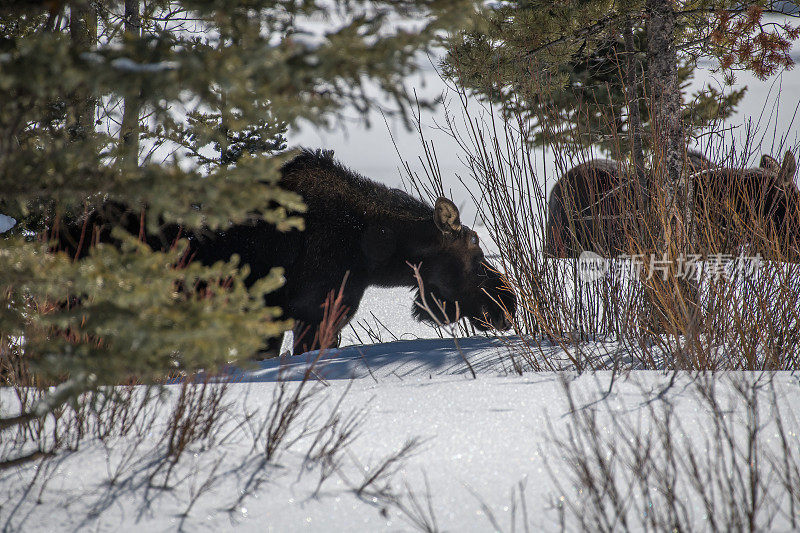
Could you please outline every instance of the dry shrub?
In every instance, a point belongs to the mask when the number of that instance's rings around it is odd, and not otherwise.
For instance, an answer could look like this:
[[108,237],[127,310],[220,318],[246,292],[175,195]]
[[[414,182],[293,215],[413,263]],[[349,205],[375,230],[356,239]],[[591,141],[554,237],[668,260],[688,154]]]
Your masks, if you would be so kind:
[[202,376],[198,381],[193,377],[183,381],[157,447],[161,450],[160,459],[150,475],[150,484],[163,489],[171,488],[171,479],[184,454],[189,451],[201,451],[213,448],[220,439],[222,430],[229,417],[231,406],[230,401],[224,401],[229,383],[224,379],[218,383],[212,382],[210,376]]
[[551,478],[562,496],[553,503],[562,515],[562,524],[566,529],[666,531],[753,531],[797,529],[800,523],[800,455],[793,444],[796,440],[797,409],[783,398],[774,374],[736,374],[723,377],[705,374],[694,377],[682,374],[683,402],[694,402],[689,419],[684,416],[689,410],[676,411],[667,389],[648,394],[642,386],[643,400],[638,417],[611,405],[606,399],[585,404],[568,380],[562,380],[569,409],[569,431],[555,432],[551,426],[550,435],[564,459],[559,471],[551,467]]
[[[359,411],[343,417],[337,406],[332,413],[320,422],[315,409],[308,410],[315,393],[325,387],[316,374],[326,349],[334,342],[343,312],[340,292],[331,294],[326,305],[327,322],[320,329],[321,352],[309,362],[301,379],[293,382],[280,376],[268,405],[237,412],[230,397],[231,383],[227,375],[200,374],[182,377],[179,384],[97,386],[74,401],[63,403],[43,416],[27,416],[39,412],[36,404],[58,395],[59,386],[49,387],[27,373],[13,342],[4,343],[4,376],[11,385],[0,400],[3,425],[0,432],[0,483],[10,483],[21,490],[11,490],[0,505],[6,529],[24,528],[34,514],[13,512],[29,503],[32,495],[40,500],[50,484],[58,475],[58,466],[71,455],[99,444],[105,452],[107,478],[97,481],[102,489],[82,496],[89,511],[79,527],[90,527],[98,516],[118,501],[135,495],[141,513],[148,513],[164,495],[180,499],[183,506],[181,528],[199,499],[210,491],[222,476],[234,476],[242,483],[229,508],[233,512],[265,482],[273,477],[281,451],[310,436],[305,464],[320,465],[320,486],[342,467],[347,447],[352,443],[364,415]],[[225,464],[226,451],[239,448],[242,434],[251,441],[249,453],[241,464]],[[378,472],[363,490],[394,472],[385,470]],[[407,453],[405,447],[394,461]]]
[[[509,279],[519,301],[513,328],[520,339],[513,346],[520,370],[662,369],[709,370],[736,369],[797,369],[800,334],[800,288],[796,255],[787,255],[790,246],[798,246],[785,235],[775,236],[763,214],[764,198],[753,200],[750,215],[736,221],[728,205],[727,224],[697,223],[710,216],[708,211],[692,213],[694,192],[687,179],[671,191],[665,184],[650,185],[643,200],[636,172],[625,155],[626,134],[617,134],[610,158],[619,162],[620,183],[611,195],[591,192],[602,199],[582,214],[591,221],[589,238],[600,249],[615,249],[630,258],[640,256],[641,267],[626,257],[607,259],[607,272],[594,281],[583,281],[576,259],[552,259],[544,256],[549,194],[553,184],[571,168],[601,156],[573,145],[555,144],[547,147],[553,164],[545,162],[545,154],[527,143],[533,123],[517,114],[501,117],[497,111],[486,107],[477,110],[463,90],[455,89],[456,109],[448,107],[442,129],[459,143],[459,157],[468,168],[469,180],[462,180],[498,248],[502,273]],[[687,151],[684,167],[686,177],[694,171],[718,166],[740,171],[752,166],[757,153],[756,132],[747,130],[744,142],[725,142],[725,131],[712,128],[703,136],[702,163]],[[423,139],[425,175],[419,176],[406,167],[406,174],[421,195],[436,195],[442,188],[435,147]],[[757,274],[737,275],[730,269],[721,279],[713,261],[731,257],[766,257]],[[677,262],[695,259],[700,277],[691,281],[682,279]],[[549,359],[541,347],[555,342],[564,350],[566,361]],[[536,125],[557,138],[549,117],[539,116]],[[573,219],[562,231],[568,236],[582,232]],[[658,168],[661,162],[651,158],[647,168]],[[666,280],[659,267],[667,264]],[[575,195],[563,194],[567,203]]]

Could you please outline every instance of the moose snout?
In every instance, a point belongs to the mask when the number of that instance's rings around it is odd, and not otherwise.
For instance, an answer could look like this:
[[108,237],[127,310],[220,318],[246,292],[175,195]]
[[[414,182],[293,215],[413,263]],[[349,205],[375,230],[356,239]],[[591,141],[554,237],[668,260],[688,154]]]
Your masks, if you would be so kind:
[[500,323],[495,325],[496,329],[500,330],[501,331],[505,331],[511,329],[513,324],[512,323],[504,314],[500,319]]
[[512,324],[505,312],[498,308],[490,310],[486,305],[481,305],[481,314],[485,322],[487,322],[494,330],[505,331],[511,328]]

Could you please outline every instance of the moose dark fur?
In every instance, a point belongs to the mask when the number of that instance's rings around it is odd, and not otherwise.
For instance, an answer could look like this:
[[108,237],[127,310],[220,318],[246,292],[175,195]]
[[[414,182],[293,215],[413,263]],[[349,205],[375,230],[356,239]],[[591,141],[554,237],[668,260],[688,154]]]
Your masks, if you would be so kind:
[[[312,349],[319,344],[318,332],[323,319],[323,304],[328,296],[343,287],[341,304],[347,313],[336,325],[340,331],[356,311],[366,288],[370,286],[393,287],[398,286],[419,287],[410,264],[418,265],[429,307],[440,322],[453,321],[457,315],[468,318],[477,329],[508,329],[516,307],[516,300],[505,279],[485,258],[476,233],[461,223],[457,207],[449,199],[439,198],[433,207],[397,189],[388,188],[349,170],[333,159],[333,151],[304,151],[283,166],[280,184],[285,189],[299,193],[308,207],[304,231],[279,232],[271,224],[259,219],[251,223],[235,225],[219,232],[200,232],[190,236],[190,256],[206,265],[239,254],[242,264],[249,265],[250,273],[245,282],[248,286],[266,275],[273,266],[284,266],[286,282],[282,288],[267,296],[267,304],[280,306],[288,317],[295,319],[295,348]],[[102,222],[109,219],[109,207],[117,209],[116,220],[138,233],[138,216],[116,204],[97,211],[62,234],[59,245],[70,253],[81,255],[74,247],[78,228],[88,221],[101,241],[109,239],[107,226]],[[147,234],[148,245],[164,249],[178,236],[179,228],[164,226],[157,235]],[[419,321],[435,321],[428,313],[415,304],[414,315]],[[276,355],[278,347],[274,338],[266,355]],[[443,304],[445,312],[441,312],[431,296]],[[422,298],[417,287],[416,303]]]
[[760,167],[743,170],[719,168],[706,170],[692,176],[695,188],[699,243],[702,248],[736,253],[743,246],[751,247],[750,253],[758,253],[769,259],[783,260],[795,262],[800,261],[800,191],[794,179],[797,168],[796,160],[792,152],[787,151],[781,164],[770,155],[762,155]]
[[[800,191],[794,181],[796,162],[792,153],[787,151],[782,163],[767,155],[762,156],[760,167],[745,169],[716,167],[698,153],[690,152],[688,156],[688,173],[695,189],[695,213],[698,235],[697,252],[738,253],[744,245],[768,258],[796,261],[800,259]],[[572,168],[553,187],[549,200],[545,245],[545,256],[560,258],[575,258],[585,249],[608,257],[630,252],[628,238],[636,235],[635,225],[640,217],[634,210],[633,188],[622,182],[625,178],[618,162],[609,160],[593,160]]]

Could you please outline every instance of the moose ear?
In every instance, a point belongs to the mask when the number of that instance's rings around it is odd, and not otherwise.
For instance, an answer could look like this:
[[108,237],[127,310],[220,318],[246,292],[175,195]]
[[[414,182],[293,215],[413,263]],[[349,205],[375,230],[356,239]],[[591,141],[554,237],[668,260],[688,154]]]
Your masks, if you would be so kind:
[[781,167],[778,161],[773,157],[764,153],[761,158],[760,164],[760,168],[769,172],[779,172]]
[[797,165],[795,157],[791,151],[786,151],[779,173],[779,178],[783,181],[790,184],[794,184],[794,177],[797,170]]
[[458,209],[454,203],[448,199],[441,197],[437,199],[435,206],[434,221],[437,227],[444,233],[453,233],[461,230],[461,226],[460,217]]

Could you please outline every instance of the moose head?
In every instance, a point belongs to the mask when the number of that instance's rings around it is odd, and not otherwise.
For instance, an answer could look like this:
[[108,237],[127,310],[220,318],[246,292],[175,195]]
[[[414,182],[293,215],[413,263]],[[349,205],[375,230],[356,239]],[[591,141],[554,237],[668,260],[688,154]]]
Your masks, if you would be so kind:
[[495,329],[506,330],[511,327],[510,318],[514,316],[516,309],[516,298],[505,277],[486,259],[477,233],[461,223],[459,211],[453,202],[445,198],[438,198],[434,208],[433,226],[429,233],[431,242],[422,258],[419,270],[424,294],[417,289],[414,313],[419,321],[449,323],[466,316],[476,329],[483,330]]

